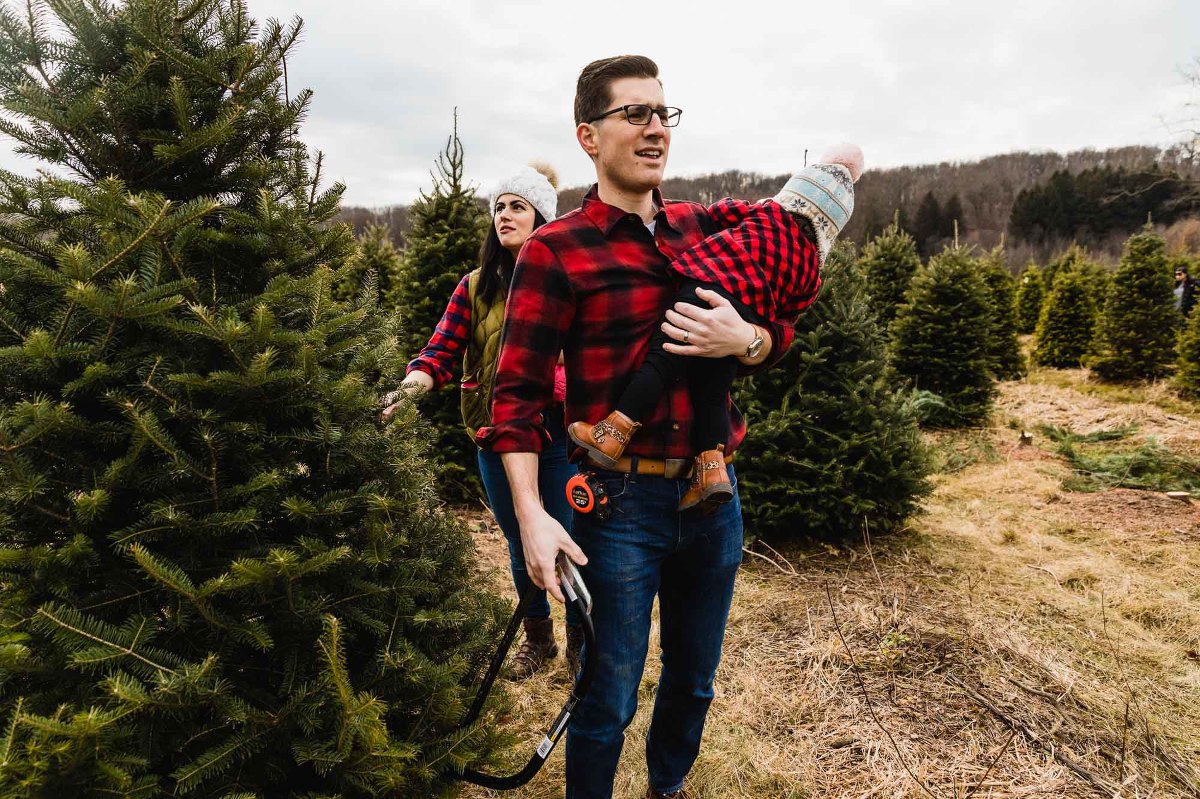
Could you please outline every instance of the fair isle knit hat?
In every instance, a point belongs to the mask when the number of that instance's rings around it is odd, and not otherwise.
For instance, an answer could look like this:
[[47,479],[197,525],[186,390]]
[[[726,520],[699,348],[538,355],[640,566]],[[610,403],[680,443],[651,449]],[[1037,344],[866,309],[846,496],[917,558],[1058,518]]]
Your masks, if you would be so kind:
[[791,178],[774,199],[788,211],[808,219],[816,236],[822,266],[835,240],[850,218],[854,205],[854,184],[864,167],[861,149],[854,145],[839,145],[823,154],[820,163],[805,168]]
[[514,175],[499,182],[489,194],[489,210],[494,209],[497,198],[504,194],[514,194],[528,201],[542,216],[548,222],[557,217],[557,176],[552,168],[539,162],[524,167]]

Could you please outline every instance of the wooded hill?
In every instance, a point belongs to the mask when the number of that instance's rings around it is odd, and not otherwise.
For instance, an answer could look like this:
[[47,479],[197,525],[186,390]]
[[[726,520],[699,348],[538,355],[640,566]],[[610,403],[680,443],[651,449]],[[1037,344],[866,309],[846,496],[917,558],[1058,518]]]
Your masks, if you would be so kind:
[[[1082,150],[1064,154],[1052,152],[1016,152],[964,163],[952,162],[866,171],[858,185],[855,213],[842,236],[861,243],[879,233],[899,211],[902,226],[911,231],[924,225],[922,249],[933,251],[942,239],[953,237],[954,206],[961,208],[960,239],[989,248],[996,245],[1005,233],[1011,263],[1022,263],[1030,258],[1042,263],[1069,245],[1073,237],[1057,234],[1015,238],[1009,226],[1014,204],[1022,191],[1048,185],[1057,172],[1075,176],[1087,171],[1110,170],[1136,174],[1150,172],[1178,176],[1194,184],[1200,177],[1200,162],[1179,148],[1163,149],[1146,146],[1131,146],[1102,150]],[[751,200],[772,196],[788,177],[730,170],[722,173],[666,179],[662,193],[669,198],[711,202],[726,196]],[[341,218],[355,226],[356,233],[369,222],[389,223],[395,243],[401,247],[408,220],[405,205],[379,210],[345,207]],[[1133,230],[1114,231],[1110,235],[1087,242],[1096,256],[1116,261],[1123,241]],[[1171,196],[1161,215],[1156,207],[1149,209],[1156,221],[1169,222],[1171,214],[1200,215],[1200,206],[1194,200],[1181,206],[1178,196]],[[568,187],[559,193],[559,208],[577,208],[587,186]],[[928,194],[937,202],[937,212],[931,220]],[[1128,198],[1114,195],[1111,202],[1122,202]]]

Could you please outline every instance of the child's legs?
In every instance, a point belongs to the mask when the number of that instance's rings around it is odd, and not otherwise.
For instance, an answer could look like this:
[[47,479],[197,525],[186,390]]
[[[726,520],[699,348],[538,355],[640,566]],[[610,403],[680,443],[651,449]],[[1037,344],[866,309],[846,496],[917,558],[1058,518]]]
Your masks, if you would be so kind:
[[[673,339],[661,330],[661,323],[651,338],[645,359],[624,390],[616,405],[617,410],[636,422],[641,422],[648,418],[671,383],[678,377],[684,374],[686,357],[669,353],[662,346]],[[686,302],[708,306],[695,297],[695,287],[705,285],[689,281],[684,283],[669,305],[673,308],[676,302]]]

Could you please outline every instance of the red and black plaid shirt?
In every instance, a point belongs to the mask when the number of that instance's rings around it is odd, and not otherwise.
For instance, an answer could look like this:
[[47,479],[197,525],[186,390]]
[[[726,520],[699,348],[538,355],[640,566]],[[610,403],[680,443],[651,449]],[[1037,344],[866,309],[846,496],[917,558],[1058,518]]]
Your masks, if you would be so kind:
[[679,256],[670,268],[686,277],[702,282],[719,285],[766,321],[792,320],[816,299],[820,286],[819,252],[800,222],[776,202],[769,200],[750,206],[741,201],[726,199],[708,209],[717,220],[739,219],[736,226],[719,231]]
[[[534,231],[518,257],[509,295],[503,341],[495,384],[491,426],[478,431],[477,442],[497,452],[539,452],[546,437],[538,418],[552,390],[554,367],[560,351],[565,355],[567,380],[566,419],[596,422],[608,414],[645,356],[649,340],[677,289],[678,279],[670,263],[717,231],[736,226],[755,210],[749,203],[728,200],[711,207],[689,202],[664,202],[656,189],[653,200],[660,207],[653,236],[639,216],[601,202],[594,186],[584,198],[582,207]],[[694,455],[691,439],[693,414],[685,380],[672,385],[633,439],[627,453],[648,458],[682,458]],[[769,364],[780,358],[793,342],[793,318],[785,323],[767,321],[773,343]],[[726,450],[731,453],[745,436],[745,422],[735,408],[731,408],[733,431]]]

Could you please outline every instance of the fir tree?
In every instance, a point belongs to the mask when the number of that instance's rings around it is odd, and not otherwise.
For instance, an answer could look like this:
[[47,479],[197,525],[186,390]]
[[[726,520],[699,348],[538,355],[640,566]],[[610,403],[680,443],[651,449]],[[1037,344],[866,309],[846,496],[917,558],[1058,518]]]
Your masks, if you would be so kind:
[[1126,242],[1124,254],[1112,280],[1099,324],[1098,355],[1090,367],[1102,379],[1116,381],[1159,378],[1167,374],[1175,357],[1174,344],[1182,319],[1174,304],[1173,275],[1166,255],[1164,239],[1149,230],[1133,236]]
[[49,797],[446,796],[452,771],[491,752],[496,743],[487,726],[457,732],[472,667],[488,650],[496,612],[473,580],[469,536],[434,506],[434,475],[421,450],[422,428],[411,412],[386,430],[376,423],[379,396],[402,377],[405,362],[396,322],[365,296],[349,304],[331,299],[353,247],[348,227],[333,223],[342,187],[325,190],[297,133],[310,93],[287,97],[282,66],[300,32],[299,24],[258,26],[238,1],[35,2],[24,15],[0,8],[0,127],[48,168],[32,179],[0,171],[0,616],[0,792],[10,799]]
[[996,389],[989,366],[990,319],[991,309],[987,291],[968,248],[947,247],[916,274],[891,329],[892,362],[897,372],[911,379],[917,389],[930,391],[942,397],[945,405],[932,411],[926,421],[935,426],[964,426],[980,422],[988,415]]
[[1006,265],[1003,248],[997,247],[979,259],[979,272],[988,289],[991,309],[990,320],[989,365],[994,375],[1001,380],[1018,380],[1025,372],[1025,365],[1017,338],[1015,296],[1016,283]]
[[1091,350],[1096,317],[1096,313],[1091,294],[1082,273],[1074,270],[1068,270],[1055,281],[1055,286],[1044,302],[1035,335],[1035,345],[1032,356],[1034,361],[1040,365],[1062,368],[1078,367]]
[[885,331],[895,315],[920,264],[914,239],[901,229],[898,219],[881,234],[864,246],[859,265],[867,282],[868,297],[873,312],[879,324]]
[[[412,358],[424,350],[459,281],[476,266],[487,223],[472,188],[464,182],[463,149],[457,134],[456,116],[454,130],[436,161],[432,192],[424,193],[410,209],[411,227],[407,234],[403,262],[404,279],[396,293],[406,332],[406,350]],[[425,394],[420,400],[422,411],[437,429],[434,448],[441,477],[439,484],[442,499],[464,505],[484,495],[476,467],[476,447],[463,428],[459,391],[455,387]]]
[[362,290],[369,290],[381,307],[391,310],[397,308],[399,287],[404,280],[403,263],[391,240],[389,227],[385,225],[369,223],[358,238],[355,254],[344,277],[335,285],[334,297],[341,300],[351,300]]
[[1185,326],[1180,335],[1177,346],[1178,356],[1176,373],[1174,378],[1176,387],[1182,396],[1193,401],[1200,400],[1200,312],[1193,312],[1187,319]]
[[736,394],[738,405],[746,409],[752,431],[740,450],[738,471],[748,534],[754,537],[806,537],[838,542],[860,540],[864,521],[874,533],[897,529],[915,511],[917,499],[929,490],[927,465],[910,392],[897,388],[886,372],[884,337],[865,300],[866,282],[845,246],[839,244],[824,271],[824,284],[818,301],[800,317],[793,346],[778,366],[747,381]]
[[933,192],[929,190],[919,203],[913,225],[913,234],[918,251],[922,257],[932,254],[938,240],[945,237],[944,232],[945,227],[941,207]]
[[1031,263],[1026,268],[1019,278],[1016,299],[1016,309],[1017,331],[1022,334],[1030,334],[1034,332],[1039,318],[1046,291],[1041,273],[1035,265]]

